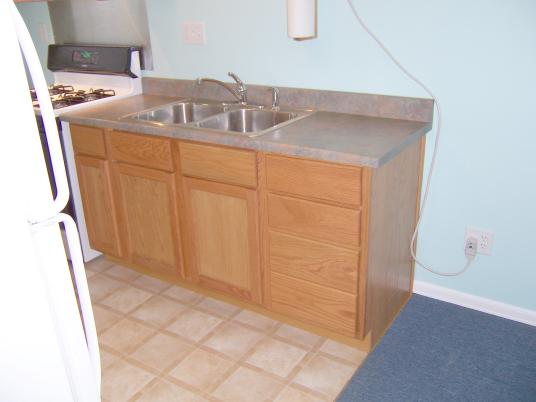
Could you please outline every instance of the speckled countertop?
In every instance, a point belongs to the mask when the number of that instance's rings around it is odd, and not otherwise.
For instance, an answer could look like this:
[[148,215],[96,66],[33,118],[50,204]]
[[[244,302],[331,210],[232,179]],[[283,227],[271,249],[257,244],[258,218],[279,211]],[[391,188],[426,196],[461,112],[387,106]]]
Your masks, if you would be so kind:
[[181,126],[158,126],[142,122],[121,119],[126,115],[175,101],[182,98],[156,95],[139,95],[60,115],[61,120],[77,124],[108,128],[152,135],[224,145],[354,165],[374,167],[380,167],[408,146],[416,142],[431,129],[432,123],[426,122],[367,116],[352,114],[318,111],[306,117],[257,137],[250,138],[242,134],[221,132]]

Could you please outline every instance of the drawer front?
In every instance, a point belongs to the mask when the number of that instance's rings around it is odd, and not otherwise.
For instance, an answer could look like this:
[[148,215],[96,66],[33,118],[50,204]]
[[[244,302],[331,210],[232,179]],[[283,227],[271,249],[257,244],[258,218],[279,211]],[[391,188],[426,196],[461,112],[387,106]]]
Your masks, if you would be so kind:
[[75,125],[70,125],[71,137],[75,153],[104,158],[106,157],[106,151],[104,139],[104,133],[102,129],[91,127]]
[[151,137],[147,135],[140,135],[118,131],[113,131],[110,136],[111,156],[115,160],[145,167],[148,167],[171,172],[174,170],[173,167],[171,152],[171,141],[164,139]]
[[266,160],[267,180],[267,186],[270,191],[281,192],[346,204],[357,207],[361,204],[361,168],[345,166],[328,163],[273,156],[267,156]]
[[272,309],[281,314],[349,336],[355,336],[356,331],[357,311],[356,313],[357,300],[356,296],[336,290],[276,273],[271,273],[271,295]]
[[256,156],[255,152],[188,143],[180,142],[180,158],[182,173],[188,176],[209,179],[225,183],[241,185],[249,187],[256,187],[257,183],[256,162]]
[[269,261],[271,272],[276,272],[296,278],[305,280],[329,287],[335,288],[353,294],[357,294],[358,253],[345,249],[276,232],[269,231]]
[[356,210],[327,205],[318,203],[269,194],[268,199],[268,204],[269,226],[278,229],[313,239],[331,242],[340,245],[355,249],[359,248],[360,234],[360,212]]

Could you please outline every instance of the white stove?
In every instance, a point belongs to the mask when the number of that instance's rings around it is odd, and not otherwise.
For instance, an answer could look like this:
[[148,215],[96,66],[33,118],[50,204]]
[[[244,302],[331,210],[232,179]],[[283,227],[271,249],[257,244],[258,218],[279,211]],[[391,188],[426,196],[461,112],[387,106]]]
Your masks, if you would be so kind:
[[[56,117],[71,111],[93,106],[142,93],[141,80],[140,49],[136,47],[120,46],[54,45],[50,45],[48,56],[48,68],[53,71],[54,83],[49,88],[49,92]],[[39,114],[39,105],[32,91],[35,111]]]
[[[57,45],[56,45],[49,45],[47,68],[54,73],[54,84],[49,87],[49,92],[56,117],[66,113],[103,104],[142,93],[141,78],[140,49],[136,47],[120,46]],[[88,261],[102,254],[90,247],[77,176],[69,123],[61,122],[60,130],[71,193],[71,201],[65,211],[74,218],[78,226],[84,260]],[[36,114],[40,114],[38,101],[32,97]],[[50,179],[54,193],[55,189],[54,180]],[[46,143],[42,143],[46,158]],[[46,141],[43,133],[42,140]]]

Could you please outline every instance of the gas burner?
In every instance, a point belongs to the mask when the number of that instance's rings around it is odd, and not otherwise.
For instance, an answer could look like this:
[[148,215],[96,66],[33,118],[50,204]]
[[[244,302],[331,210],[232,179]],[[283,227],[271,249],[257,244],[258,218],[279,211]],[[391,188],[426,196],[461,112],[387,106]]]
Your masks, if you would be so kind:
[[63,94],[52,100],[52,104],[54,109],[58,109],[86,102],[85,95],[79,95],[75,93],[66,93],[68,94]]
[[70,93],[74,91],[74,87],[69,85],[53,85],[49,87],[49,94],[52,95],[58,95],[63,94]]
[[115,91],[110,89],[109,90],[101,89],[94,89],[96,90],[91,89],[89,93],[85,94],[87,101],[95,100],[104,98],[112,96],[115,96]]
[[[115,95],[115,91],[111,89],[96,89],[90,88],[89,90],[77,89],[69,85],[54,85],[49,87],[49,93],[51,100],[54,109],[59,109],[88,102],[110,97]],[[30,91],[32,98],[34,107],[39,107],[35,90]]]
[[[74,92],[74,87],[69,85],[52,85],[48,87],[49,95],[52,97],[58,95],[60,95]],[[31,89],[30,91],[31,95],[33,101],[37,101],[37,95],[35,89]]]

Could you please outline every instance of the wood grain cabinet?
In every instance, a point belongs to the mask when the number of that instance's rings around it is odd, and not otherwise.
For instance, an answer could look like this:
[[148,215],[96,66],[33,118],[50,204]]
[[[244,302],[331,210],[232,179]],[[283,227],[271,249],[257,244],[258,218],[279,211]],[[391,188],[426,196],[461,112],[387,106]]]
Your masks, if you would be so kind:
[[413,267],[409,246],[415,222],[422,166],[423,142],[411,145],[379,168],[353,166],[131,133],[71,125],[72,136],[87,226],[92,246],[136,268],[174,282],[190,282],[190,286],[226,294],[236,299],[256,304],[255,308],[307,327],[328,330],[325,334],[344,335],[368,351],[377,342],[412,293]]
[[351,337],[356,337],[358,314],[358,278],[361,231],[361,182],[362,170],[358,168],[306,160],[268,155],[266,159],[267,205],[268,224],[265,248],[266,256],[266,302],[271,310]]
[[72,125],[71,131],[78,178],[88,235],[91,246],[95,249],[116,257],[122,256],[117,219],[110,173],[110,164],[108,160],[104,159],[106,155],[104,144],[104,135],[102,130]]
[[415,223],[423,143],[409,147],[390,162],[377,169],[344,165],[268,154],[265,159],[266,203],[266,223],[264,227],[264,299],[268,309],[322,328],[357,339],[367,339],[369,347],[377,342],[411,294],[413,267],[409,246]]
[[118,216],[126,257],[131,263],[144,267],[150,272],[165,278],[175,279],[182,276],[182,268],[176,184],[174,169],[171,156],[171,141],[164,139],[117,131],[109,133],[110,156],[113,160],[114,194],[118,211]]
[[177,278],[181,276],[181,267],[179,245],[177,205],[174,174],[146,168],[120,163],[114,163],[116,182],[115,192],[127,258],[133,263],[144,267],[156,274],[172,278]]
[[188,143],[180,143],[180,164],[183,175],[184,209],[186,228],[185,238],[188,270],[193,281],[205,287],[224,292],[239,298],[254,302],[261,302],[260,258],[258,230],[258,204],[256,187],[256,160],[253,152]]
[[237,297],[255,302],[260,302],[260,279],[257,214],[257,199],[255,190],[214,182],[189,178],[184,178],[184,192],[188,231],[187,235],[190,240],[190,262],[188,266],[193,279],[203,286],[228,293]]

